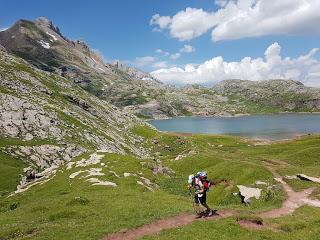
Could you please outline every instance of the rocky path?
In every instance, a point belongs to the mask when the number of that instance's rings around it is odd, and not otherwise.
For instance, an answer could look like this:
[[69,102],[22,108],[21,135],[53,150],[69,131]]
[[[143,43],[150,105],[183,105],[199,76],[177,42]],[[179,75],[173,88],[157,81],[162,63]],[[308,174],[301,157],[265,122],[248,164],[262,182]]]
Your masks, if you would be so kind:
[[[237,215],[237,211],[233,210],[224,210],[218,212],[218,214],[209,218],[201,219],[195,219],[194,214],[181,214],[173,217],[157,220],[149,224],[144,225],[140,227],[124,231],[109,235],[103,238],[103,240],[133,240],[138,239],[144,236],[153,235],[159,233],[163,230],[175,228],[184,226],[190,224],[195,221],[212,220],[216,220]],[[275,178],[282,186],[287,195],[287,199],[282,204],[281,208],[269,210],[258,215],[263,218],[275,218],[291,214],[297,209],[303,205],[307,205],[316,207],[320,207],[320,201],[311,199],[309,197],[315,188],[306,189],[300,192],[295,192],[282,178],[275,170],[274,166],[268,163],[264,166],[271,171]],[[261,229],[262,227],[250,222],[249,224],[247,223],[243,224],[239,223],[241,226],[249,228],[257,229]]]
[[320,201],[318,200],[313,200],[308,197],[313,193],[314,189],[315,188],[309,188],[299,192],[295,192],[283,179],[276,171],[273,165],[269,163],[264,163],[265,167],[272,173],[275,178],[274,179],[281,184],[283,189],[286,193],[287,194],[287,198],[279,209],[274,209],[260,214],[260,217],[265,218],[273,218],[280,217],[286,215],[292,214],[295,210],[302,206],[306,205],[316,207],[320,207]]

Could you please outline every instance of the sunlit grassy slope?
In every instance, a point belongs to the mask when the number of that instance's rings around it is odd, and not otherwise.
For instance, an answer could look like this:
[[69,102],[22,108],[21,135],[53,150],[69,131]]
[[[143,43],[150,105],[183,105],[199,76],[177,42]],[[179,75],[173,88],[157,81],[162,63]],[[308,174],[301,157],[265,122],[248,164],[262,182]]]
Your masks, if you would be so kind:
[[[232,194],[237,191],[236,184],[253,185],[257,179],[274,184],[273,174],[264,167],[266,162],[273,165],[278,173],[282,175],[300,173],[320,176],[320,137],[312,136],[289,142],[269,145],[258,146],[235,137],[198,135],[188,136],[160,133],[146,127],[136,127],[133,132],[145,137],[145,147],[150,148],[155,159],[141,160],[129,155],[105,154],[102,162],[109,168],[102,168],[105,175],[100,178],[116,183],[119,187],[103,186],[92,186],[82,178],[69,179],[70,174],[79,171],[102,166],[75,167],[69,170],[62,166],[54,178],[45,184],[32,187],[26,192],[7,198],[3,196],[0,201],[0,239],[99,239],[103,236],[124,229],[128,229],[148,223],[156,219],[184,212],[192,212],[192,204],[185,187],[187,175],[203,169],[219,184],[208,193],[208,204],[217,209],[234,208],[250,214],[280,206],[285,196],[280,188],[269,191],[263,191],[262,199],[253,201],[250,206],[244,206],[239,197]],[[165,231],[160,236],[148,237],[144,239],[216,239],[282,239],[318,239],[320,228],[320,210],[304,207],[291,216],[268,221],[277,231],[264,230],[258,231],[244,229],[237,225],[234,217],[217,221],[197,222],[182,228]],[[17,176],[24,165],[10,158],[4,158],[1,154],[0,171],[2,192],[14,189],[17,179],[7,181],[9,170],[3,166],[14,167],[13,176]],[[140,174],[158,184],[161,188],[152,192],[137,183],[138,177],[124,177],[124,172]],[[152,173],[151,166],[155,160],[172,169],[175,173],[170,176]],[[292,180],[288,183],[299,190],[313,185],[296,180]],[[320,187],[316,185],[315,196],[320,192]],[[117,178],[110,170],[121,176]],[[175,160],[178,155],[182,155],[181,159]],[[78,158],[87,157],[90,153]]]

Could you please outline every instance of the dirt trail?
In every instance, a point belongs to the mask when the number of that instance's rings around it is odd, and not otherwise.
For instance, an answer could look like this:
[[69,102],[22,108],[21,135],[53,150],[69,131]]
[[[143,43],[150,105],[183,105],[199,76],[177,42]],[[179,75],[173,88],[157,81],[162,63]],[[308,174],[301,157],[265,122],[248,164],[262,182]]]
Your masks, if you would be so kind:
[[[265,218],[274,218],[282,216],[291,214],[297,209],[302,206],[307,205],[316,207],[320,207],[320,201],[316,200],[313,200],[308,198],[312,193],[314,190],[314,188],[309,188],[304,190],[300,192],[295,192],[283,179],[277,172],[275,169],[275,167],[272,163],[268,162],[264,162],[264,166],[272,173],[275,178],[274,179],[281,184],[283,189],[286,193],[287,194],[287,198],[283,203],[281,207],[281,208],[270,210],[259,215],[260,217]],[[283,165],[283,162],[279,161],[278,160],[277,164]]]
[[[218,212],[218,215],[213,216],[209,218],[201,219],[195,219],[194,214],[181,214],[173,217],[157,220],[154,222],[142,226],[137,228],[119,232],[117,233],[106,236],[103,240],[133,240],[149,235],[153,235],[161,232],[162,230],[180,227],[190,224],[195,221],[212,220],[216,220],[237,215],[237,211],[233,210],[223,210]],[[315,189],[313,188],[306,189],[300,192],[295,192],[283,179],[280,175],[276,172],[274,164],[268,162],[264,162],[265,167],[274,175],[276,181],[278,181],[282,186],[287,195],[287,199],[283,203],[281,208],[269,210],[258,215],[263,218],[275,218],[286,215],[292,214],[295,210],[304,205],[307,205],[316,207],[320,207],[320,201],[314,200],[308,198],[313,191]],[[263,229],[263,226],[259,226],[250,222],[239,222],[240,225],[247,228]],[[278,161],[277,164],[281,164]]]
[[195,219],[194,214],[183,214],[168,218],[162,219],[146,225],[137,228],[124,231],[107,236],[102,240],[132,240],[140,238],[144,236],[157,234],[163,230],[168,229],[175,228],[190,224],[195,221],[211,220],[215,220],[223,218],[232,216],[236,214],[236,212],[232,210],[222,210],[224,211],[219,211],[218,215],[215,215],[209,218],[201,219]]
[[[283,203],[281,207],[281,208],[271,210],[260,214],[260,217],[265,218],[274,218],[286,215],[292,214],[295,210],[304,205],[313,205],[308,203],[309,198],[308,200],[309,195],[313,192],[314,188],[312,188],[306,189],[300,192],[294,192],[291,187],[282,180],[282,178],[277,178],[277,181],[281,182],[283,188],[287,194],[287,198]],[[320,205],[320,200],[319,202],[319,207]],[[311,200],[314,201],[316,200]]]

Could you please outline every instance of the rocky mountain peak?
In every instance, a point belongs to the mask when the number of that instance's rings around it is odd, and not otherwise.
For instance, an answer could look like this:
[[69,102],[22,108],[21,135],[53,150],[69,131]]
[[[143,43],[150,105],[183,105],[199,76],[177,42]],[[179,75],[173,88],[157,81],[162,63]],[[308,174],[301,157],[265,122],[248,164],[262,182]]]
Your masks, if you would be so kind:
[[52,20],[51,22],[48,18],[44,17],[40,17],[36,19],[35,22],[36,23],[44,25],[50,27],[52,24]]
[[150,81],[154,83],[155,84],[162,84],[162,82],[157,79],[150,74],[134,67],[131,67],[119,61],[114,61],[112,64],[115,68],[127,73],[130,76],[137,79],[141,80]]
[[51,22],[48,18],[44,17],[40,17],[38,18],[34,21],[35,25],[36,25],[44,30],[51,30],[56,33],[63,38],[66,39],[61,33],[59,27],[55,26],[52,21]]

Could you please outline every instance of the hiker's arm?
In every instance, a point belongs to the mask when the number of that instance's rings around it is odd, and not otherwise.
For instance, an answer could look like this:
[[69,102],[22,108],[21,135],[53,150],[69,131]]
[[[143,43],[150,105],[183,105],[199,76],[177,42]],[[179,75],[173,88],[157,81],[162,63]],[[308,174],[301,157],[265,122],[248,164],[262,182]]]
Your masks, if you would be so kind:
[[216,184],[213,180],[209,180],[209,187],[212,187],[216,185]]
[[198,191],[197,189],[196,193],[200,193],[200,194],[204,192],[205,190],[204,186],[202,186]]

